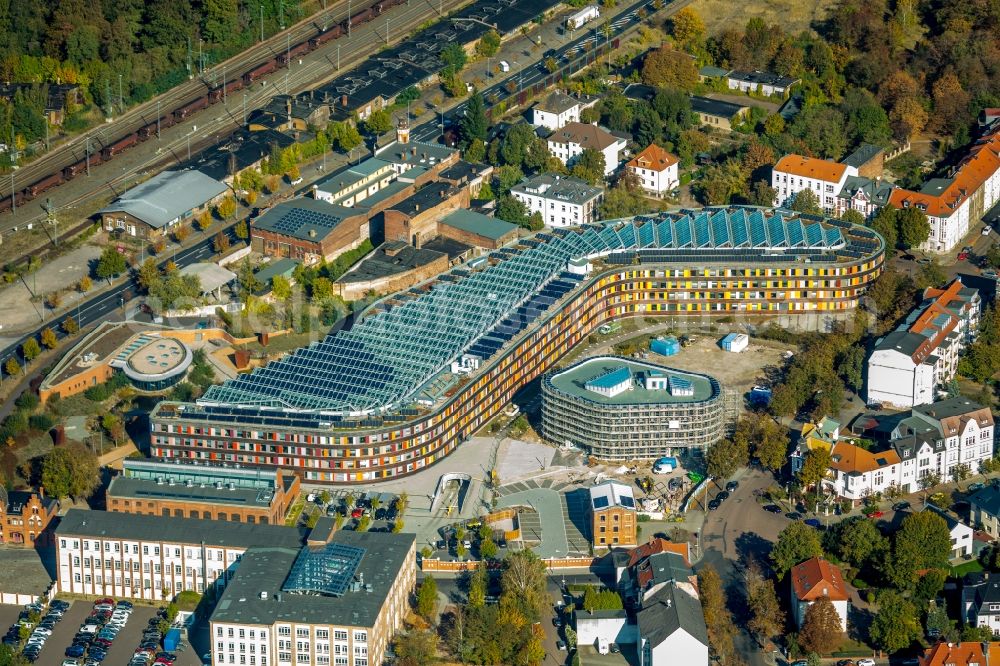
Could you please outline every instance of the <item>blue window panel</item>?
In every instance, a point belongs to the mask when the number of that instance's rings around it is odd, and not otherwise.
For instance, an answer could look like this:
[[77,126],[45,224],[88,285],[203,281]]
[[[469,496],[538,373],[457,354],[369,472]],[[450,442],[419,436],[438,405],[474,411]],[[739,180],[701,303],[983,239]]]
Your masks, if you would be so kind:
[[823,245],[825,241],[822,228],[821,228],[820,224],[813,222],[805,225],[805,234],[809,245],[814,247]]
[[799,218],[794,218],[787,223],[786,228],[787,228],[788,240],[789,245],[793,247],[801,246],[804,242],[804,232],[802,223]]
[[767,227],[763,214],[758,209],[751,212],[748,222],[749,226],[751,244],[755,247],[763,247],[769,245]]
[[769,241],[769,245],[773,247],[781,247],[787,245],[787,241],[783,219],[779,213],[776,213],[767,219],[767,229]]
[[825,229],[826,240],[828,245],[833,246],[841,245],[844,242],[843,235],[840,229],[834,228]]
[[691,221],[688,216],[684,216],[674,221],[674,233],[675,243],[674,247],[679,248],[690,247],[692,243],[692,236]]
[[700,212],[693,219],[695,247],[705,247],[711,245],[711,240],[709,216],[705,212]]
[[645,221],[639,228],[639,247],[649,247],[655,244],[655,234],[654,223],[651,221]]
[[623,246],[627,248],[634,248],[637,244],[635,230],[633,223],[624,224],[619,233]]
[[611,225],[607,225],[602,230],[600,234],[608,249],[619,249],[623,247],[620,238],[615,230]]
[[749,235],[747,227],[747,221],[745,211],[741,210],[730,217],[730,224],[732,232],[732,244],[736,247],[742,247],[749,244]]
[[667,248],[672,247],[673,243],[672,223],[670,219],[666,219],[656,225],[657,245],[662,248]]
[[724,246],[728,246],[731,240],[728,227],[726,211],[721,210],[712,216],[710,221],[713,243],[716,247]]

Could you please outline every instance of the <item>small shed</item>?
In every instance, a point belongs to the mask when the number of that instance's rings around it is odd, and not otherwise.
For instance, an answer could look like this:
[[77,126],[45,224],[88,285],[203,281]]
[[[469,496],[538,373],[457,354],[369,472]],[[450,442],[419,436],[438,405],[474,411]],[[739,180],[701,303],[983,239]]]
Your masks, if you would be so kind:
[[678,339],[672,336],[654,338],[650,343],[650,348],[652,352],[665,356],[672,356],[678,354],[680,350],[680,344]]
[[722,349],[728,352],[738,353],[743,351],[749,346],[749,338],[746,334],[730,333],[723,338],[720,343]]

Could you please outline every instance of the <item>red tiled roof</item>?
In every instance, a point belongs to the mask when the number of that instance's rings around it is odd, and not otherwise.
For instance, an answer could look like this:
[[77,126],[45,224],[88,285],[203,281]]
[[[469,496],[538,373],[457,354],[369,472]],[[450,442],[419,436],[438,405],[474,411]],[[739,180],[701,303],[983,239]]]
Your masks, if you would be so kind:
[[949,185],[940,194],[931,194],[916,192],[900,188],[893,189],[888,202],[897,208],[920,205],[928,215],[941,218],[949,217],[953,213],[987,181],[1000,167],[1000,127],[983,137],[973,145],[969,153],[958,165]]
[[946,308],[952,301],[957,299],[963,285],[958,278],[943,289],[927,288],[924,297],[935,299],[918,317],[910,326],[908,332],[920,334],[933,324],[935,319],[941,315],[948,317],[948,321],[933,337],[929,337],[912,356],[914,363],[922,363],[932,351],[938,347],[945,338],[956,327],[958,320],[954,314]]
[[832,601],[845,601],[849,599],[842,574],[839,568],[820,558],[814,557],[793,567],[790,572],[792,580],[793,589],[797,599],[801,601],[815,601],[823,597],[828,598]]
[[781,158],[774,167],[774,171],[836,183],[843,177],[847,169],[847,165],[795,154],[790,154]]
[[630,168],[640,168],[649,169],[660,172],[679,162],[678,158],[668,152],[656,144],[651,144],[628,162],[626,166]]
[[927,649],[920,661],[920,666],[983,666],[1000,663],[1000,643],[992,642],[988,644],[987,654],[984,655],[983,644],[978,642],[947,643],[941,642]]
[[632,568],[642,560],[647,558],[652,555],[663,552],[672,552],[682,556],[686,565],[690,567],[690,551],[688,543],[681,543],[671,542],[662,538],[654,538],[648,542],[637,547],[631,551],[627,567]]

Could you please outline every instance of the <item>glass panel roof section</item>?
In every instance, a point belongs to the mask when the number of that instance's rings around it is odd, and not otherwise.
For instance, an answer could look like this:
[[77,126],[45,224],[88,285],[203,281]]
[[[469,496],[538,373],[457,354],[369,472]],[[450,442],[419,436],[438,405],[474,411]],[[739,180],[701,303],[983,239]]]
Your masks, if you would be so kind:
[[321,547],[305,547],[301,549],[282,587],[283,592],[341,597],[346,593],[352,584],[356,571],[367,551],[363,548],[337,543],[329,543]]
[[[869,252],[878,248],[879,240],[862,229],[809,222],[809,248],[772,252],[786,243],[787,233],[804,232],[799,218],[788,213],[766,215],[759,209],[734,208],[685,211],[601,223],[522,239],[517,245],[492,252],[482,268],[459,267],[422,286],[411,288],[369,312],[349,330],[339,331],[252,372],[210,388],[199,402],[206,407],[272,408],[333,415],[353,415],[389,412],[410,406],[425,386],[465,352],[490,357],[578,284],[563,275],[569,259],[640,250],[645,261],[672,262],[678,249],[691,261],[693,217],[709,240],[701,251],[706,261],[725,261],[735,253],[719,245],[744,242],[745,235],[757,247],[767,247],[770,261],[795,261],[798,253],[813,251]],[[759,254],[744,247],[739,253]]]
[[700,212],[695,216],[693,221],[695,234],[695,243],[696,247],[704,247],[710,245],[712,240],[709,229],[709,216],[704,212]]

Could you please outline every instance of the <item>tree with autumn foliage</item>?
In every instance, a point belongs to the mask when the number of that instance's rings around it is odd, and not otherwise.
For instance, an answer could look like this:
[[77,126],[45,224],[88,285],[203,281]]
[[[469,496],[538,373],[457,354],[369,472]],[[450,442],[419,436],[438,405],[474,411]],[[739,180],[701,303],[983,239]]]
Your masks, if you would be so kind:
[[799,644],[806,653],[829,654],[839,648],[844,639],[844,633],[841,619],[835,607],[828,597],[822,597],[808,606],[799,636]]
[[690,7],[684,7],[670,18],[669,23],[671,33],[679,45],[686,50],[691,51],[700,45],[704,38],[706,31],[705,25],[700,15]]
[[694,59],[686,53],[665,46],[648,53],[644,60],[641,72],[643,82],[648,85],[683,90],[691,90],[698,84],[698,72]]

